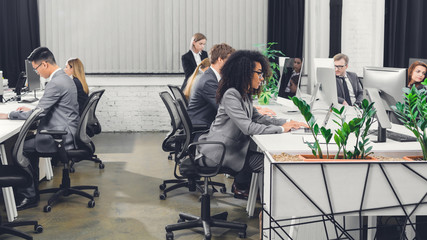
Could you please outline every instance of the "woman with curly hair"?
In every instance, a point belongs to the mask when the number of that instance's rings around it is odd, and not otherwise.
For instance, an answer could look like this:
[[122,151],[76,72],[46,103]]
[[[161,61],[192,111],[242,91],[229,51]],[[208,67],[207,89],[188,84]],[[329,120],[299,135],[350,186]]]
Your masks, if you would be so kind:
[[[209,133],[201,136],[199,140],[218,141],[223,142],[227,147],[223,163],[223,167],[227,167],[238,173],[233,184],[233,190],[235,197],[242,198],[247,198],[252,172],[262,171],[264,155],[261,153],[249,150],[250,135],[281,133],[302,127],[303,126],[308,127],[303,123],[292,121],[287,122],[285,119],[274,118],[260,114],[253,105],[252,100],[252,95],[259,93],[261,84],[271,73],[269,62],[260,52],[254,51],[241,50],[232,54],[224,65],[221,70],[222,79],[219,83],[216,99],[219,104],[218,112],[215,119],[210,128]],[[199,151],[203,154],[204,158],[200,163],[209,166],[216,166],[220,160],[220,152],[217,145],[199,145]]]

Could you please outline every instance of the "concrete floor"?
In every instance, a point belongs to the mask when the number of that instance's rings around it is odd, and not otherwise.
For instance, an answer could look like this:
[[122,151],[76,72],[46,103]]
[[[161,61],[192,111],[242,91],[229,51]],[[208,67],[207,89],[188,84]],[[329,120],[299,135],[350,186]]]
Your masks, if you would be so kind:
[[[161,239],[165,239],[165,225],[177,222],[179,212],[185,212],[200,216],[199,193],[193,193],[183,189],[175,190],[169,193],[166,200],[159,200],[159,185],[165,179],[173,178],[174,161],[167,161],[168,154],[162,151],[161,146],[165,133],[102,133],[94,138],[97,154],[105,162],[105,169],[101,170],[93,163],[86,161],[75,164],[76,173],[71,174],[72,185],[99,185],[100,197],[95,199],[97,205],[93,208],[87,208],[88,199],[77,196],[70,196],[54,205],[50,213],[43,213],[43,207],[51,194],[41,195],[41,201],[38,207],[18,212],[18,220],[38,220],[45,230],[40,234],[32,234],[32,227],[18,227],[22,230],[33,235],[35,239]],[[228,220],[243,222],[248,224],[247,239],[259,239],[258,218],[248,218],[245,210],[246,201],[233,198],[231,193],[224,194],[215,193],[211,201],[211,210],[213,214],[228,210],[229,215]],[[203,239],[201,229],[178,231],[174,233],[175,239]],[[213,228],[213,239],[239,239],[236,231]],[[59,186],[62,168],[58,165],[54,170],[54,181],[43,181],[40,185],[40,189]],[[231,189],[232,179],[228,179],[221,175],[214,180],[227,183],[227,192]],[[261,209],[259,203],[254,213],[256,217]],[[2,235],[0,239],[16,239],[6,235]],[[2,217],[5,221],[6,215],[4,211]]]

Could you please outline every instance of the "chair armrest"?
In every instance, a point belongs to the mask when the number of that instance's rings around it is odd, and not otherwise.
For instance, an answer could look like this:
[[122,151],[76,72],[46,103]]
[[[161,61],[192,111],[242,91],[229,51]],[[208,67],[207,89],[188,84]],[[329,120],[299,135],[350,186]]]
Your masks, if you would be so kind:
[[50,135],[55,139],[62,139],[62,136],[67,134],[67,131],[59,130],[41,130],[39,133],[39,134]]
[[196,131],[207,130],[211,127],[205,124],[193,124],[193,130]]

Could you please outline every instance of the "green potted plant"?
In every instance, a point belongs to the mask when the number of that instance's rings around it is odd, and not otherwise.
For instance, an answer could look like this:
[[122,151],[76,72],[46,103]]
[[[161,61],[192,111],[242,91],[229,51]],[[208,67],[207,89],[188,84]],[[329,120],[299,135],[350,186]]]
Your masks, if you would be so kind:
[[[370,142],[369,138],[367,136],[373,121],[376,110],[372,107],[374,103],[370,103],[365,98],[362,102],[360,108],[356,107],[360,111],[360,116],[352,119],[348,122],[345,122],[344,110],[344,106],[340,109],[332,108],[334,114],[340,121],[333,120],[340,127],[335,130],[335,134],[332,134],[331,129],[327,129],[325,126],[319,127],[314,116],[311,112],[310,106],[303,100],[296,97],[291,97],[293,103],[297,106],[304,118],[314,138],[314,143],[306,142],[312,151],[314,158],[323,159],[331,159],[328,146],[332,137],[337,145],[338,146],[338,150],[333,159],[373,159],[368,155],[371,155],[372,146],[369,146]],[[351,152],[346,144],[351,134],[355,134],[356,139],[356,143]],[[327,152],[326,156],[324,155],[319,142],[320,134],[325,139]]]
[[265,83],[262,85],[262,89],[260,94],[258,98],[260,104],[269,104],[270,99],[273,97],[277,97],[279,89],[278,88],[279,76],[278,72],[280,72],[280,68],[279,64],[274,61],[281,56],[285,56],[285,54],[279,50],[273,49],[273,46],[277,44],[277,42],[270,42],[266,44],[260,44],[256,45],[261,51],[263,55],[269,59],[271,68],[272,74],[268,79],[265,79]]
[[[426,160],[427,158],[427,134],[426,130],[427,124],[427,93],[424,88],[419,90],[414,86],[410,89],[406,88],[403,89],[404,95],[404,103],[398,102],[397,101],[396,106],[392,106],[393,111],[396,113],[399,119],[407,129],[409,129],[415,136],[421,147],[423,155],[421,159]],[[422,85],[427,85],[427,79],[425,79]]]

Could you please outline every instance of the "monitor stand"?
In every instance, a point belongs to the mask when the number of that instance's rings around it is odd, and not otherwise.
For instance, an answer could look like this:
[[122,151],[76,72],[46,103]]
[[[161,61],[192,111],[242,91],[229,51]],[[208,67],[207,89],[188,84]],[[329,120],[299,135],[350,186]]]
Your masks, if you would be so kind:
[[30,99],[24,99],[19,102],[21,103],[30,103],[35,102],[39,100],[36,96],[36,90],[34,90],[34,98]]

